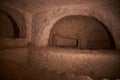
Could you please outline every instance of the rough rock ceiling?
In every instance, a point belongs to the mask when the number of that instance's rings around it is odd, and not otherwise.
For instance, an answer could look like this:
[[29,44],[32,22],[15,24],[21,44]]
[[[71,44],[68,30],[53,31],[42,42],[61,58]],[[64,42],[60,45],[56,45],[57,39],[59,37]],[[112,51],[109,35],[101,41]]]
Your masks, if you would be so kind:
[[9,7],[21,9],[29,12],[35,12],[33,11],[43,10],[47,8],[51,8],[57,6],[72,5],[76,5],[74,4],[78,5],[91,3],[94,4],[98,4],[96,3],[100,4],[99,3],[105,4],[109,3],[113,5],[119,5],[118,1],[119,3],[120,1],[118,0],[2,0],[0,1],[1,5],[5,6],[9,6]]

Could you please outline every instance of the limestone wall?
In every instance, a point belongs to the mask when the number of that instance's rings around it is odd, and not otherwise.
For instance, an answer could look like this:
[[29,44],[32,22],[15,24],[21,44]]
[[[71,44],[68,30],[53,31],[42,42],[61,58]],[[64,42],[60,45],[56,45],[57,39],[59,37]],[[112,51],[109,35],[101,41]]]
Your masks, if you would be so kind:
[[33,68],[38,71],[42,70],[54,72],[57,74],[60,74],[65,73],[63,74],[70,76],[68,77],[75,76],[86,75],[90,76],[96,80],[102,80],[104,78],[118,78],[120,75],[120,64],[119,62],[120,58],[119,51],[115,51],[107,50],[109,51],[100,50],[94,51],[96,50],[81,50],[77,49],[63,48],[65,49],[59,48],[38,48],[32,47],[29,52],[30,52],[29,58],[28,59],[29,65]]

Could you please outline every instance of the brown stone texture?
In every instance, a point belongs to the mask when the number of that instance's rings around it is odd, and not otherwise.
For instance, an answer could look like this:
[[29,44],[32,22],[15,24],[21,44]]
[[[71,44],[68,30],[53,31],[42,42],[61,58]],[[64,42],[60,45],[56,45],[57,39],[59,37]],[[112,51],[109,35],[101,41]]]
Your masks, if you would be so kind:
[[74,76],[79,75],[87,75],[97,79],[109,77],[109,78],[116,77],[120,76],[119,69],[120,69],[119,60],[120,58],[119,51],[115,51],[107,50],[109,51],[100,50],[96,51],[86,50],[87,51],[83,50],[75,49],[67,48],[63,49],[57,48],[31,48],[31,52],[30,56],[28,60],[29,60],[29,64],[34,68],[38,70],[42,70],[43,69],[52,71],[56,71],[61,74],[65,72],[65,73],[69,73],[71,75],[73,74]]
[[60,37],[55,37],[53,41],[54,43],[53,44],[54,46],[63,47],[76,47],[77,45],[77,40],[75,39],[70,38],[66,38],[62,37],[64,38]]

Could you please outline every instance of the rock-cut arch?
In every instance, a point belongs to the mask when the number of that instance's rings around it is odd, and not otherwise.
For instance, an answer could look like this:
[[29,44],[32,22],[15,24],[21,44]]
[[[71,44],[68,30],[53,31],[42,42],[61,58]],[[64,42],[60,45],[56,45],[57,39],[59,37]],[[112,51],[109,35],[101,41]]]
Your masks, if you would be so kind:
[[88,49],[104,49],[106,50],[111,49],[115,49],[115,46],[113,37],[105,25],[100,22],[92,17],[87,16],[75,15],[70,15],[72,16],[67,16],[61,19],[55,23],[51,30],[49,40],[49,46],[60,47],[66,48],[71,47],[71,48]]
[[4,12],[0,11],[0,38],[20,38],[20,31],[16,22],[17,21],[13,21],[15,20],[8,14]]
[[[111,33],[111,35],[112,35],[115,42],[115,45],[117,49],[120,49],[120,38],[118,34],[120,34],[120,32],[118,30],[119,24],[115,25],[114,24],[114,20],[117,20],[118,19],[112,11],[106,12],[106,11],[105,7],[103,10],[102,8],[98,10],[98,9],[92,7],[78,6],[72,6],[72,9],[71,6],[67,6],[67,7],[58,8],[50,10],[51,11],[46,11],[46,13],[37,15],[37,16],[33,18],[37,20],[33,21],[33,26],[34,28],[32,30],[33,35],[32,42],[33,40],[33,45],[38,46],[44,47],[49,45],[48,44],[48,43],[50,35],[51,29],[52,29],[54,24],[61,19],[67,16],[73,15],[77,15],[88,16],[92,17],[96,19],[100,22],[104,24]],[[113,16],[114,18],[112,19],[108,16]],[[117,31],[117,35],[116,33]],[[112,14],[109,14],[110,13]]]
[[16,33],[14,35],[15,38],[25,38],[26,36],[26,27],[25,20],[22,14],[18,11],[14,9],[10,8],[3,8],[5,9],[0,9],[0,12],[8,18],[11,22],[14,28],[14,31],[12,32]]

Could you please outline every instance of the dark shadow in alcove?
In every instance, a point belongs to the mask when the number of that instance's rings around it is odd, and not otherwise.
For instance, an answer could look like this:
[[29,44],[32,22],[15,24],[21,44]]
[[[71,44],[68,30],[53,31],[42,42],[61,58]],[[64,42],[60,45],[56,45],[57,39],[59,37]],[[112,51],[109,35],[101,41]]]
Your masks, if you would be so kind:
[[[9,15],[9,14],[3,11],[0,11],[1,13],[3,13],[4,15],[6,15],[7,18],[8,18],[8,20],[10,20],[11,23],[12,24],[12,29],[13,29],[13,36],[11,37],[10,38],[19,38],[20,37],[20,31],[16,22],[11,15]],[[7,38],[6,36],[5,38]],[[7,30],[7,27],[6,27]],[[5,27],[5,26],[4,27]],[[5,30],[4,31],[5,31]],[[9,38],[9,37],[8,38]]]
[[110,42],[110,48],[112,49],[116,49],[115,41],[114,40],[113,36],[106,26],[106,25],[101,22],[98,20],[94,18],[96,20],[103,25],[104,28],[108,35]]
[[7,14],[7,15],[11,22],[13,26],[14,34],[14,38],[19,38],[20,34],[20,31],[17,25],[17,24],[11,16]]

